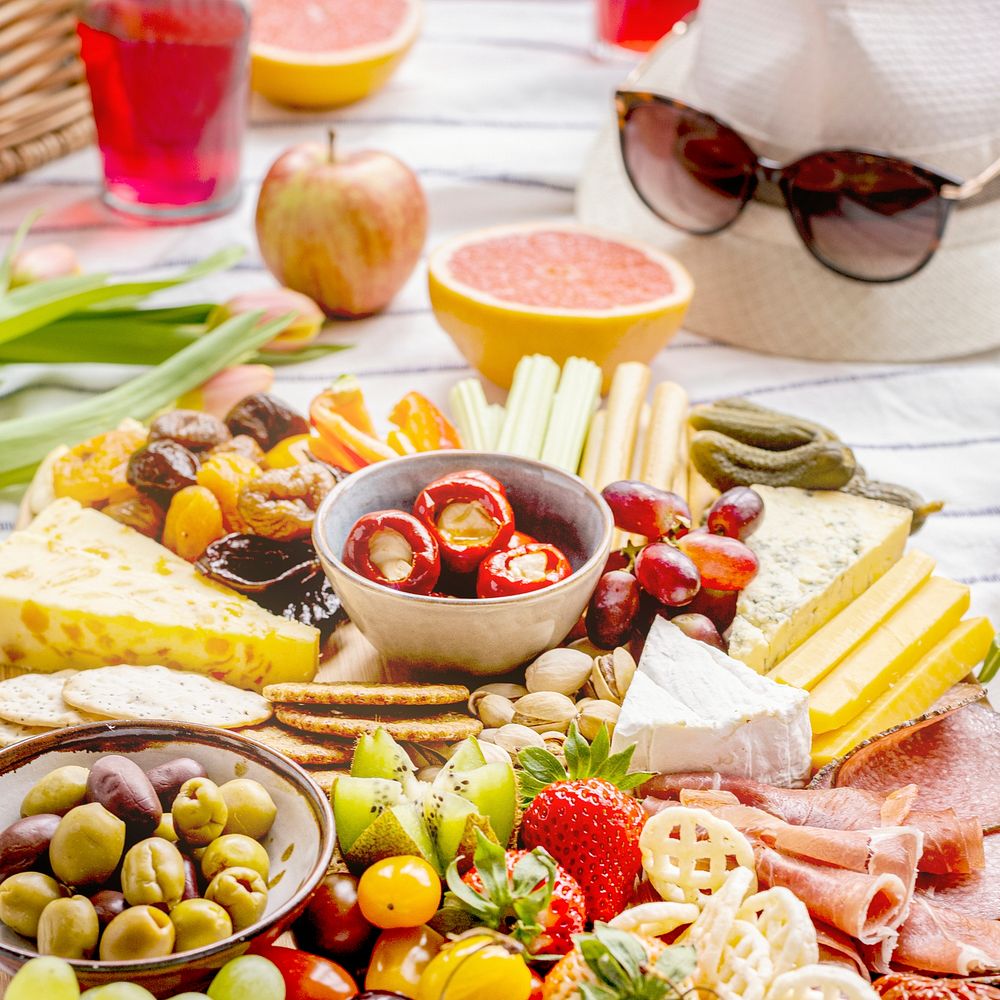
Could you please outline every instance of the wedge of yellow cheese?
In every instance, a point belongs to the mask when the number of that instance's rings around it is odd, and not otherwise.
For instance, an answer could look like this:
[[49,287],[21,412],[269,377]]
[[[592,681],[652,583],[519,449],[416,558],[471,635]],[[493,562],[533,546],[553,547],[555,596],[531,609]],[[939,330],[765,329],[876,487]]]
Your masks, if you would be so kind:
[[769,674],[772,679],[811,691],[841,660],[864,640],[931,575],[936,562],[929,555],[913,549],[862,594],[779,663]]
[[122,663],[142,665],[156,664],[198,672],[251,690],[273,682],[312,680],[318,666],[319,636],[317,629],[271,614],[243,596],[206,580],[193,566],[147,537],[69,499],[55,501],[28,527],[0,543],[0,665],[44,672]]
[[843,726],[865,709],[919,660],[931,647],[942,639],[958,624],[970,603],[969,587],[941,577],[932,577],[880,625],[876,631],[838,664],[810,693],[810,718],[814,734],[825,733]]
[[840,757],[870,737],[923,714],[955,684],[962,680],[986,655],[995,632],[987,618],[976,618],[963,621],[920,659],[917,663],[860,714],[843,727],[818,736],[814,739],[812,751],[813,767],[819,768]]

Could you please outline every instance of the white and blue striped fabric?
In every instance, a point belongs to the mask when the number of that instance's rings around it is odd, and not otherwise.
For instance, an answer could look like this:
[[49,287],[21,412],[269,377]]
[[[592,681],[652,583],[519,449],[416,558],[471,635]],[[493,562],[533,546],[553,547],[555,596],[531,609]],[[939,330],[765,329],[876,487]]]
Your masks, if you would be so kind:
[[[611,91],[624,74],[623,65],[600,61],[591,53],[592,13],[590,0],[428,0],[423,36],[389,87],[360,105],[323,114],[294,113],[255,101],[244,154],[245,197],[239,209],[226,218],[197,226],[152,228],[123,222],[107,213],[94,198],[100,162],[94,149],[60,160],[0,188],[0,247],[29,210],[45,210],[32,240],[59,238],[75,246],[87,269],[134,274],[187,264],[224,244],[243,243],[250,252],[236,268],[172,297],[223,299],[236,291],[273,284],[256,255],[252,224],[256,188],[274,157],[290,145],[336,130],[341,149],[374,148],[391,151],[417,170],[429,197],[432,226],[430,246],[456,233],[488,225],[572,214],[574,185],[590,142],[612,112]],[[825,364],[754,355],[682,333],[656,360],[655,377],[676,379],[699,401],[734,393],[829,424],[853,447],[871,476],[905,483],[948,503],[915,540],[938,560],[939,571],[973,586],[973,612],[989,614],[1000,624],[1000,371],[992,361],[916,366]],[[422,266],[390,307],[377,317],[332,328],[332,339],[354,345],[350,351],[277,372],[276,392],[301,407],[337,374],[348,370],[360,376],[375,413],[384,416],[393,400],[414,387],[442,402],[451,383],[470,372],[430,312]],[[121,368],[71,370],[0,369],[0,415],[54,405],[73,397],[72,385],[96,388],[121,380]],[[0,501],[0,534],[12,529],[15,506]],[[39,390],[13,393],[13,387],[39,381]]]

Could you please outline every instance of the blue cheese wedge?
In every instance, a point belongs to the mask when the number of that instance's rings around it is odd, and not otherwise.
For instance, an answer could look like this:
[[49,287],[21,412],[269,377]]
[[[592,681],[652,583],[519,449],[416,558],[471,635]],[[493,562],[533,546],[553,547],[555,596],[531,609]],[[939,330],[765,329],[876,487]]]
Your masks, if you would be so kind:
[[837,492],[753,486],[764,500],[765,514],[759,529],[746,540],[761,564],[755,578],[740,595],[735,618],[727,634],[730,655],[761,673],[769,670],[863,592],[901,557],[910,531],[911,512],[899,506]]
[[690,638],[668,620],[657,618],[649,633],[637,671],[624,700],[613,738],[615,752],[634,744],[633,768],[657,772],[713,771],[786,787],[803,785],[810,774],[811,735],[807,692],[769,680],[716,648]]

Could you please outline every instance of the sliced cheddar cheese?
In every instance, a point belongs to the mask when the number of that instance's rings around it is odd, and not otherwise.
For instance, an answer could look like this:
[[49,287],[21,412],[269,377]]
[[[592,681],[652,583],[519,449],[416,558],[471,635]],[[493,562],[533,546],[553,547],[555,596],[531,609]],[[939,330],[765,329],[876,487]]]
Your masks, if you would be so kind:
[[772,679],[811,691],[841,660],[871,634],[881,622],[905,601],[932,573],[936,562],[928,555],[913,549],[868,589],[779,663],[769,674]]
[[842,756],[859,744],[877,734],[923,714],[955,684],[962,680],[986,655],[995,632],[987,618],[976,618],[963,621],[919,660],[915,665],[847,725],[816,737],[813,742],[812,761],[814,767],[819,768]]
[[843,726],[865,709],[907,671],[933,646],[957,626],[970,603],[969,587],[941,577],[932,577],[882,623],[880,627],[837,665],[810,693],[810,718],[814,734],[825,733]]
[[318,665],[319,635],[317,629],[271,614],[240,594],[206,580],[192,565],[149,538],[71,500],[62,498],[51,505],[26,529],[0,543],[0,666],[48,672],[113,664],[161,665],[198,672],[252,690],[271,683],[312,680]]

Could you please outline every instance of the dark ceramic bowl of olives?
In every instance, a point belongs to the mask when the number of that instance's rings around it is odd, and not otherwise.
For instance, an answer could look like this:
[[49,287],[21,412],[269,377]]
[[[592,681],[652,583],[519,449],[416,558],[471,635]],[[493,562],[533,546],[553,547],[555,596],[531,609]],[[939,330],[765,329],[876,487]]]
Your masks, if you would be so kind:
[[69,959],[83,988],[119,981],[133,981],[159,997],[202,989],[222,965],[258,944],[272,943],[301,913],[328,870],[334,847],[333,819],[327,797],[305,772],[277,753],[238,734],[208,727],[100,722],[26,740],[0,753],[0,967],[10,973],[41,952]]

